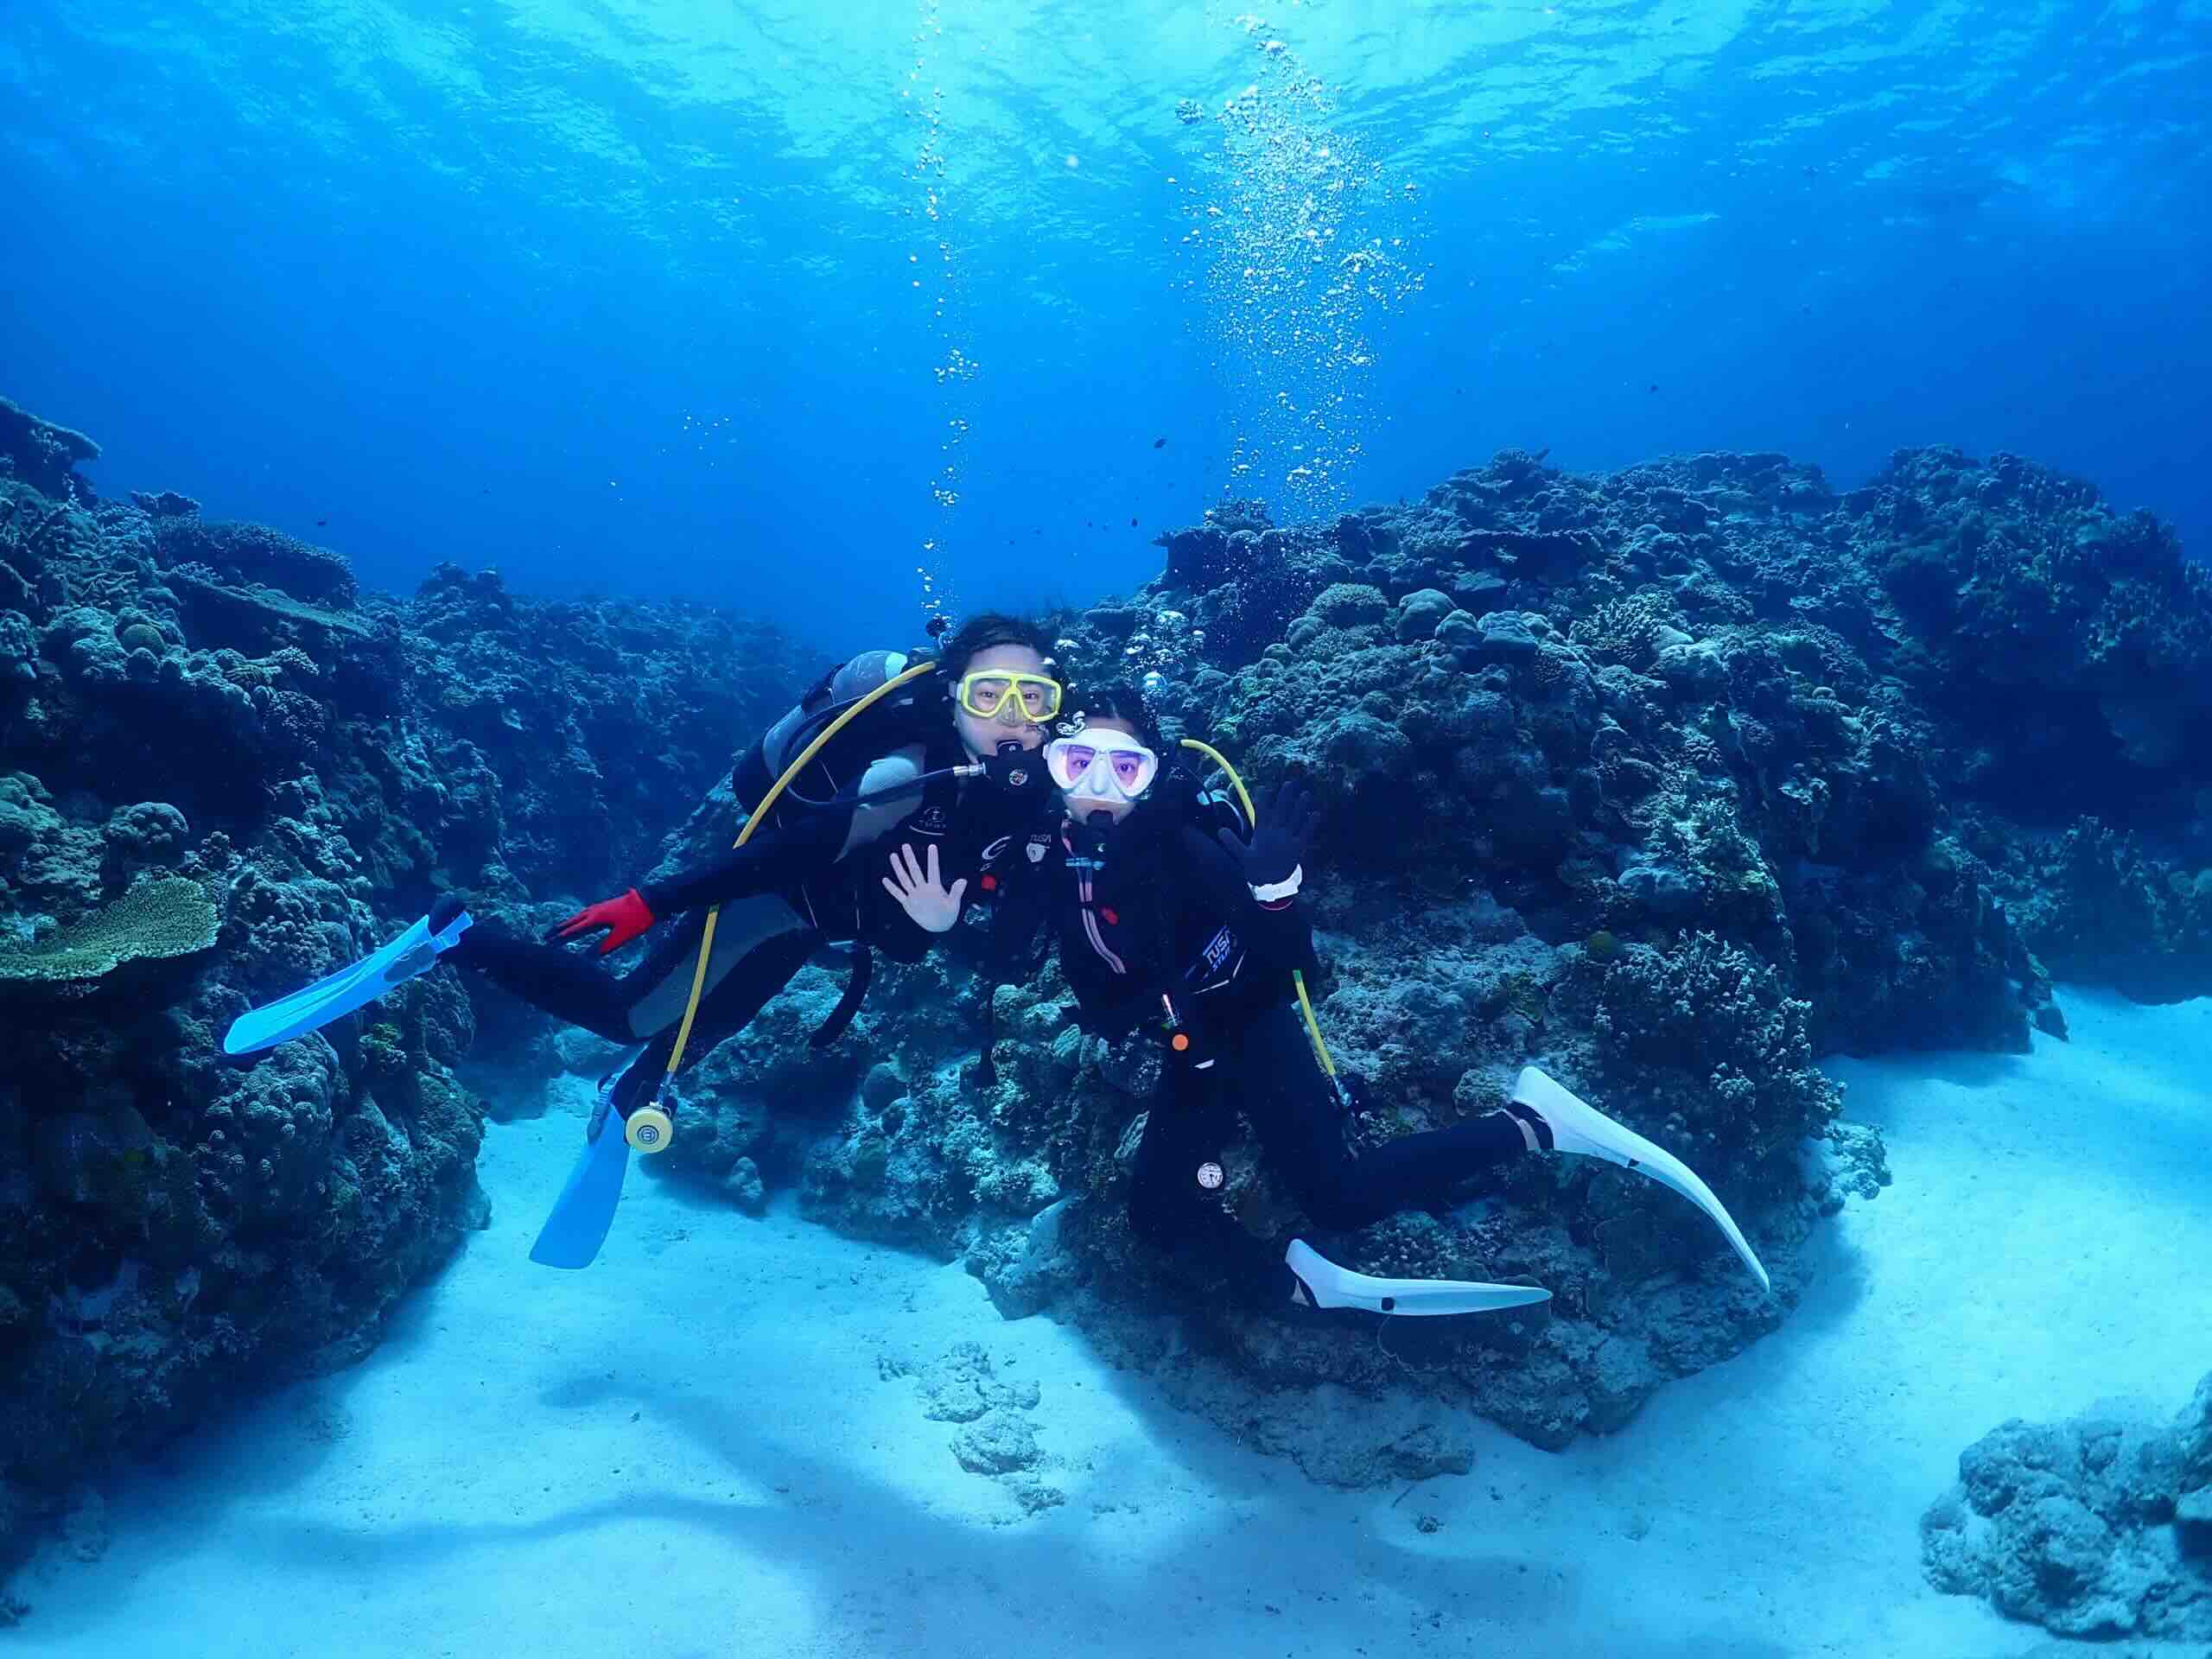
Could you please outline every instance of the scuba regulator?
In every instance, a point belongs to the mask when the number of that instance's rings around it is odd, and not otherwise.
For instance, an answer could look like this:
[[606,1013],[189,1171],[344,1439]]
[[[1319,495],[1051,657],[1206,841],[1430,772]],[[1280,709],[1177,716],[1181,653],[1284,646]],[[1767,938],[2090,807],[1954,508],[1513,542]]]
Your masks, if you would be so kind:
[[967,770],[970,775],[982,775],[997,787],[1016,796],[1041,796],[1050,780],[1039,750],[1025,747],[1019,739],[1008,737],[1000,740],[995,753]]

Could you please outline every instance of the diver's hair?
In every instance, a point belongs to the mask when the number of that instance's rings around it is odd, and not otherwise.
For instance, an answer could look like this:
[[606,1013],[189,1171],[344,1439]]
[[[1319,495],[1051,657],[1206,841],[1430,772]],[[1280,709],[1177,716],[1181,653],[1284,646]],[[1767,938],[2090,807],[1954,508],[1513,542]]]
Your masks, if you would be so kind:
[[1050,661],[1052,648],[1047,634],[1037,625],[1010,614],[986,612],[971,617],[945,639],[938,658],[948,686],[959,679],[975,657],[993,647],[1011,645],[1027,647]]
[[1132,727],[1141,741],[1165,760],[1170,759],[1160,727],[1138,691],[1125,683],[1109,683],[1103,685],[1071,690],[1065,702],[1071,714],[1079,714],[1085,721],[1116,720]]

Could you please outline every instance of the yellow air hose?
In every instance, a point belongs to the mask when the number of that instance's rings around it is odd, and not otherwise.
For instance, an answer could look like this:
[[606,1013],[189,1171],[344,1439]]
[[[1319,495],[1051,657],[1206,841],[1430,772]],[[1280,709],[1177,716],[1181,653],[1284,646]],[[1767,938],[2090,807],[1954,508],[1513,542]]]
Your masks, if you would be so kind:
[[[720,908],[717,904],[708,911],[689,999],[663,1078],[650,1103],[633,1111],[626,1122],[625,1136],[639,1151],[651,1153],[664,1149],[672,1132],[671,1120],[659,1106],[662,1093],[681,1064],[703,994]],[[785,769],[752,811],[733,845],[741,849],[791,780],[837,733],[880,699],[909,682],[938,671],[938,664],[931,660],[913,665],[858,700],[822,730]]]
[[[1217,748],[1196,740],[1186,738],[1180,740],[1180,746],[1204,754],[1226,774],[1236,791],[1249,823],[1256,828],[1256,812],[1250,797],[1236,769]],[[1314,1015],[1300,969],[1294,969],[1293,977],[1300,1009],[1322,1069],[1332,1083],[1337,1079],[1336,1071]]]

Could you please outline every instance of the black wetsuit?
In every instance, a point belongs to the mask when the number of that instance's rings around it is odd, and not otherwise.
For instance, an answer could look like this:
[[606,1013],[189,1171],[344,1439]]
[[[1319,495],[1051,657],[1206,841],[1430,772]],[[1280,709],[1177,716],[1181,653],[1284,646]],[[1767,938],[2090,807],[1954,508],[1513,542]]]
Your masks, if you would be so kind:
[[[926,871],[928,845],[937,846],[942,885],[968,880],[963,906],[991,897],[1001,872],[1039,829],[1039,804],[977,779],[957,785],[912,790],[855,811],[781,808],[745,846],[639,892],[658,922],[640,961],[618,977],[574,947],[522,940],[482,925],[468,928],[444,960],[472,969],[542,1010],[615,1042],[646,1044],[616,1087],[613,1105],[625,1115],[648,1096],[668,1063],[690,988],[709,906],[721,906],[706,985],[686,1054],[699,1057],[745,1027],[823,944],[855,943],[903,963],[918,962],[939,937],[915,924],[882,884],[898,846],[910,843]],[[946,737],[908,745],[879,757],[851,784],[855,792],[871,792],[966,760]]]
[[[1161,1076],[1136,1156],[1128,1212],[1134,1232],[1160,1248],[1200,1243],[1231,1274],[1272,1293],[1289,1287],[1279,1246],[1260,1244],[1227,1215],[1200,1176],[1236,1135],[1239,1110],[1249,1119],[1268,1160],[1317,1228],[1353,1230],[1408,1207],[1443,1205],[1458,1183],[1526,1149],[1515,1122],[1501,1113],[1389,1141],[1355,1157],[1345,1141],[1344,1108],[1319,1064],[1294,1001],[1292,970],[1314,971],[1311,931],[1294,899],[1270,908],[1255,901],[1238,862],[1211,831],[1243,820],[1225,803],[1190,809],[1172,801],[1147,804],[1101,838],[1067,826],[1052,844],[1046,893],[1063,968],[1078,999],[1078,1020],[1086,1030],[1115,1038],[1147,1023],[1169,1038],[1165,992],[1189,1046],[1163,1046]],[[1080,895],[1081,860],[1098,857],[1089,904]]]

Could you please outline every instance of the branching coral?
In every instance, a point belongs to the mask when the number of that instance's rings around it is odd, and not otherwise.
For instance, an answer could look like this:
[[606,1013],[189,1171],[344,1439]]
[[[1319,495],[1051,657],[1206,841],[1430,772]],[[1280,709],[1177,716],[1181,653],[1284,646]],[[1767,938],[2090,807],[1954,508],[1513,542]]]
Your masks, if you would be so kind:
[[1794,1149],[1800,1140],[1821,1135],[1840,1111],[1840,1093],[1815,1065],[1807,1029],[1811,1004],[1789,996],[1778,971],[1708,932],[1698,932],[1665,952],[1641,945],[1627,947],[1608,967],[1592,1027],[1599,1062],[1610,1074],[1673,1104],[1668,1128],[1707,1149],[1691,1161],[1723,1181],[1758,1179],[1770,1186],[1793,1179]]
[[1568,638],[1595,659],[1639,670],[1649,663],[1662,643],[1670,642],[1674,635],[1688,639],[1688,630],[1670,596],[1662,592],[1649,590],[1603,603],[1570,625]]
[[85,514],[61,500],[51,500],[0,479],[0,568],[14,570],[17,581],[27,583],[48,567],[61,564],[96,543],[96,532]]

